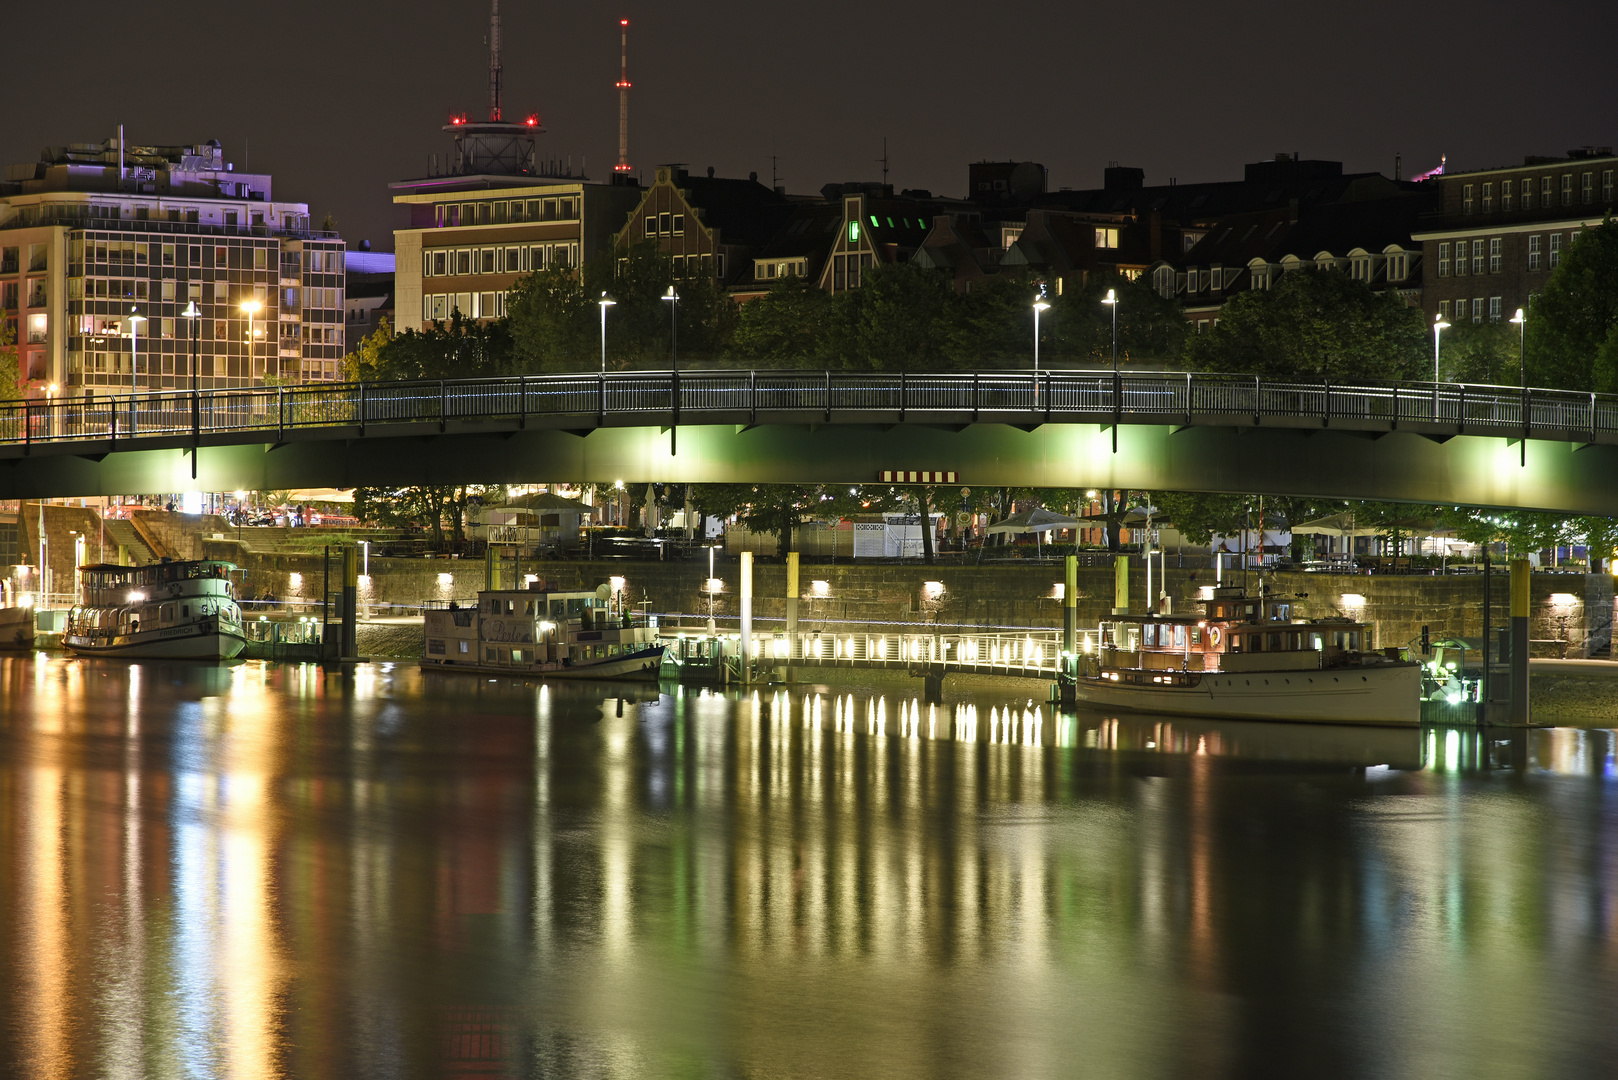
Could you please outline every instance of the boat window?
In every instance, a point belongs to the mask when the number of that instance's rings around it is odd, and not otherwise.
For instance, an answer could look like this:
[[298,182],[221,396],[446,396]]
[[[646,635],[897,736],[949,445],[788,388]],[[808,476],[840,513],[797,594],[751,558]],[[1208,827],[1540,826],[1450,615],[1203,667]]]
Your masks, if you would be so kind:
[[1280,651],[1282,648],[1282,635],[1278,632],[1272,632],[1267,635],[1266,649],[1269,651]]
[[1182,624],[1175,625],[1174,642],[1174,647],[1182,649],[1186,647],[1187,641],[1186,633],[1187,627]]
[[1202,640],[1202,629],[1199,627],[1190,627],[1190,641],[1192,645],[1199,645]]
[[1311,643],[1311,648],[1316,651],[1322,650],[1323,646],[1323,642],[1322,635],[1318,633],[1314,633],[1310,635]]
[[1244,651],[1243,635],[1237,634],[1230,634],[1228,650],[1233,653],[1238,653]]
[[171,622],[174,618],[174,605],[164,605],[161,610],[161,620],[165,622]]
[[1147,623],[1142,627],[1143,637],[1143,646],[1148,647],[1154,647],[1156,644],[1156,634],[1157,628],[1155,624]]
[[1356,631],[1349,634],[1349,647],[1350,651],[1360,651],[1360,640],[1361,636],[1360,632]]
[[511,662],[514,664],[519,664],[527,662],[524,650],[514,648],[511,652]]
[[469,651],[469,643],[464,640],[458,642],[460,654],[467,654]]

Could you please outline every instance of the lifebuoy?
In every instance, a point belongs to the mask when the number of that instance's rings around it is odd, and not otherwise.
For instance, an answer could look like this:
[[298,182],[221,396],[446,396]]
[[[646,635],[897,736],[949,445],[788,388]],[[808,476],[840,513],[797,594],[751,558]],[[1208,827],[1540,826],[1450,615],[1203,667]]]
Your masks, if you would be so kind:
[[1219,645],[1222,637],[1221,630],[1218,626],[1210,627],[1210,642],[1214,645]]

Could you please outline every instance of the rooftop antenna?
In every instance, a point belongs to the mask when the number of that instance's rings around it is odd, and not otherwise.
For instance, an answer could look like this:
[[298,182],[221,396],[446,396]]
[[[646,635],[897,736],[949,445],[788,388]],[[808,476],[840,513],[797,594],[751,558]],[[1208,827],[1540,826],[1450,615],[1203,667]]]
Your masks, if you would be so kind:
[[501,102],[503,75],[501,56],[501,26],[497,0],[492,0],[489,42],[490,48],[489,88],[490,94],[490,122],[500,122],[502,118]]
[[621,37],[621,74],[616,86],[619,92],[619,159],[613,170],[615,174],[628,174],[631,170],[628,158],[628,97],[631,84],[627,76],[627,28],[630,20],[620,19]]
[[779,156],[772,154],[770,159],[772,166],[772,190],[776,189],[779,185],[779,180],[777,168]]
[[883,156],[880,160],[882,165],[882,180],[884,187],[887,186],[889,171],[889,160],[887,144],[887,140],[884,136],[883,143]]

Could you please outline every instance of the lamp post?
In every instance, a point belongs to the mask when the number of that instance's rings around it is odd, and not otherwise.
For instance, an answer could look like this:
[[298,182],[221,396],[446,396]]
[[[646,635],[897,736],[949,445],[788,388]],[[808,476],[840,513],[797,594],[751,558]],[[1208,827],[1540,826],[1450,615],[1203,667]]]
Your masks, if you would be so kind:
[[1521,402],[1520,407],[1523,425],[1523,437],[1520,449],[1520,466],[1526,466],[1526,443],[1529,433],[1529,421],[1527,404],[1526,381],[1526,317],[1525,308],[1518,308],[1510,322],[1519,326],[1520,336],[1519,372]]
[[609,297],[604,290],[599,301],[601,317],[601,372],[604,377],[606,370],[606,339],[607,309],[617,303]]
[[1042,312],[1049,309],[1051,305],[1046,301],[1042,292],[1032,304],[1034,315],[1034,337],[1033,360],[1034,394],[1034,401],[1037,409],[1039,398],[1039,384],[1040,366],[1039,355],[1040,333],[1040,316]]
[[1118,435],[1118,427],[1121,422],[1121,380],[1118,364],[1117,333],[1117,316],[1119,300],[1114,289],[1109,288],[1106,295],[1101,302],[1111,308],[1114,421],[1112,432],[1112,452],[1117,453]]
[[244,300],[240,305],[240,309],[248,315],[248,361],[245,379],[250,382],[254,374],[254,364],[256,357],[254,319],[256,315],[262,308],[261,302],[256,299]]
[[672,393],[671,456],[676,455],[677,443],[677,430],[680,407],[680,392],[678,358],[678,305],[679,299],[675,286],[671,283],[662,299],[671,304]]
[[191,462],[191,479],[197,479],[197,458],[200,440],[200,410],[198,384],[198,355],[201,312],[193,298],[181,314],[188,321],[190,329],[190,352],[191,356],[190,373],[191,408],[193,432],[193,450]]
[[138,329],[139,323],[147,320],[138,313],[138,308],[132,305],[126,320],[129,324],[129,330],[132,346],[132,381],[131,388],[132,392],[138,389]]
[[1434,372],[1432,397],[1433,407],[1433,420],[1436,424],[1438,419],[1439,387],[1440,336],[1442,331],[1450,327],[1441,314],[1436,317],[1433,325],[1434,341]]

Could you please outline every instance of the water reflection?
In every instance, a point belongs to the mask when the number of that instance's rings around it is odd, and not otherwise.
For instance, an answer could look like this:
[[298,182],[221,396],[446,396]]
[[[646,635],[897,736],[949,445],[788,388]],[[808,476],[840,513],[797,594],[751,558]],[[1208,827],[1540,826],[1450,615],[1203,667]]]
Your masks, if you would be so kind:
[[985,694],[929,705],[913,694],[806,685],[725,693],[424,676],[409,667],[365,664],[346,673],[245,663],[228,667],[0,659],[0,1061],[27,1076],[667,1075],[673,1073],[935,1076],[1387,1075],[1529,1075],[1591,1071],[1618,1047],[1606,1010],[1618,983],[1613,732],[1339,728],[1055,712],[1043,702]]

